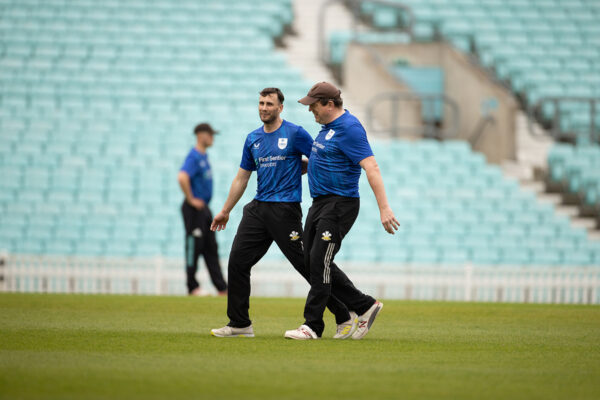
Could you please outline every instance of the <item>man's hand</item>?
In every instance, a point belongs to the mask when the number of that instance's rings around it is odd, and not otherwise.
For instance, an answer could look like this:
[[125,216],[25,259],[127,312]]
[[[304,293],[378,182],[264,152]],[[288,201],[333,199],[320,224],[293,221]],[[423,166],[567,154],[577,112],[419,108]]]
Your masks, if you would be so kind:
[[375,196],[379,207],[381,220],[383,227],[388,233],[393,234],[395,230],[398,230],[400,224],[396,219],[388,203],[379,167],[373,155],[362,160],[359,164],[366,172],[367,178]]
[[304,158],[302,158],[301,161],[301,174],[303,175],[307,173],[308,165],[308,159]]
[[382,224],[385,230],[390,234],[395,234],[394,230],[398,230],[400,223],[396,219],[390,207],[386,208],[381,210],[380,215]]
[[219,231],[224,230],[228,222],[229,218],[229,213],[223,212],[225,211],[220,211],[214,218],[211,225],[210,229],[213,231]]
[[195,197],[187,201],[193,207],[199,210],[202,210],[206,206],[205,202],[202,199],[196,198]]

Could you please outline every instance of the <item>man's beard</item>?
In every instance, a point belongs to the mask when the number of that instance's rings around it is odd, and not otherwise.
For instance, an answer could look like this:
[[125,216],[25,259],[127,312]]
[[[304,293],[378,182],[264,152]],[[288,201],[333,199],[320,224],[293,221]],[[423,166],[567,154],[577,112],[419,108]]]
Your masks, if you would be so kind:
[[278,115],[270,114],[263,118],[263,115],[260,115],[260,118],[263,123],[268,124],[275,122],[277,120],[277,116]]

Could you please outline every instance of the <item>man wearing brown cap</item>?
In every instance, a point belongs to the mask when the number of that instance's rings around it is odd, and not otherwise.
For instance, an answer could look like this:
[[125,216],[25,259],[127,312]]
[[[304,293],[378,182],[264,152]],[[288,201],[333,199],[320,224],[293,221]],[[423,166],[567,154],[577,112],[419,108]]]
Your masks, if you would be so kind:
[[344,109],[340,90],[330,83],[322,82],[313,86],[305,97],[298,101],[302,104],[307,105],[322,128],[314,141],[308,165],[309,186],[313,202],[306,219],[304,234],[305,263],[309,269],[311,286],[306,302],[304,313],[305,322],[298,329],[286,331],[284,337],[294,339],[318,339],[324,330],[323,313],[333,287],[338,299],[358,315],[357,327],[351,335],[353,339],[361,339],[368,332],[383,304],[358,290],[344,273],[333,262],[335,254],[339,251],[342,240],[351,228],[359,213],[359,199],[358,184],[362,167],[366,174],[379,206],[381,222],[386,232],[393,234],[399,225],[388,203],[380,171],[368,142],[365,130],[357,118]]
[[209,123],[202,123],[195,126],[194,133],[196,137],[196,146],[191,149],[178,174],[178,181],[185,197],[181,208],[186,234],[185,248],[186,256],[186,268],[188,293],[193,296],[205,295],[208,293],[203,291],[195,277],[198,267],[198,258],[203,255],[213,284],[220,295],[225,295],[227,291],[227,285],[223,277],[219,261],[217,244],[214,232],[210,230],[212,215],[208,205],[212,197],[213,184],[212,179],[212,172],[206,151],[213,143],[213,136],[215,132]]

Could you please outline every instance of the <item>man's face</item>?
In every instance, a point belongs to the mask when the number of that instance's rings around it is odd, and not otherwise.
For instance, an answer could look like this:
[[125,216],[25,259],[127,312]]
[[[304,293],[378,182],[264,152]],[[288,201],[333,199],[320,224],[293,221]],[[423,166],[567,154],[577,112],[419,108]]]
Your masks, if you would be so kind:
[[316,122],[320,124],[325,124],[329,122],[330,110],[330,103],[324,106],[319,102],[321,101],[317,101],[309,106],[309,111],[313,113]]
[[276,93],[272,93],[265,96],[259,96],[259,115],[262,122],[266,124],[272,123],[278,119],[280,114],[283,109],[283,104],[280,104]]
[[212,146],[214,140],[213,136],[210,132],[204,131],[199,131],[197,134],[197,140],[201,143],[207,148]]

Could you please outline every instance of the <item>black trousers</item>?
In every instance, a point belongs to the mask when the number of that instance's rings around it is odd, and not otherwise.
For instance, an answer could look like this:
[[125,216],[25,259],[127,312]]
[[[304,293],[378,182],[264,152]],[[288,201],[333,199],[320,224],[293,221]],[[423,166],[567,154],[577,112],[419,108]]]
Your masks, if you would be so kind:
[[[228,325],[234,327],[248,327],[251,323],[249,317],[250,277],[251,269],[265,254],[274,240],[284,255],[297,271],[309,282],[309,274],[304,262],[302,238],[302,211],[299,203],[269,202],[264,202],[253,200],[244,207],[242,219],[233,242],[228,265],[228,277],[229,283],[227,313],[230,320]],[[325,304],[335,316],[338,324],[347,321],[350,317],[348,308],[337,299],[334,292]]]
[[218,291],[223,291],[227,289],[227,285],[223,277],[219,261],[218,250],[215,233],[209,229],[213,218],[210,210],[207,206],[200,210],[193,207],[184,200],[181,209],[186,233],[185,244],[187,284],[188,293],[199,287],[199,283],[196,279],[196,274],[198,267],[198,259],[202,254],[205,261],[213,284]]
[[311,286],[307,299],[304,312],[305,324],[315,331],[320,337],[324,329],[323,313],[333,291],[336,297],[348,307],[359,315],[364,314],[375,302],[374,298],[365,294],[358,290],[342,270],[332,261],[341,247],[342,240],[349,231],[357,218],[361,201],[357,198],[353,198],[329,195],[317,198],[313,202],[306,219],[304,240],[305,256],[305,262],[309,269]]

